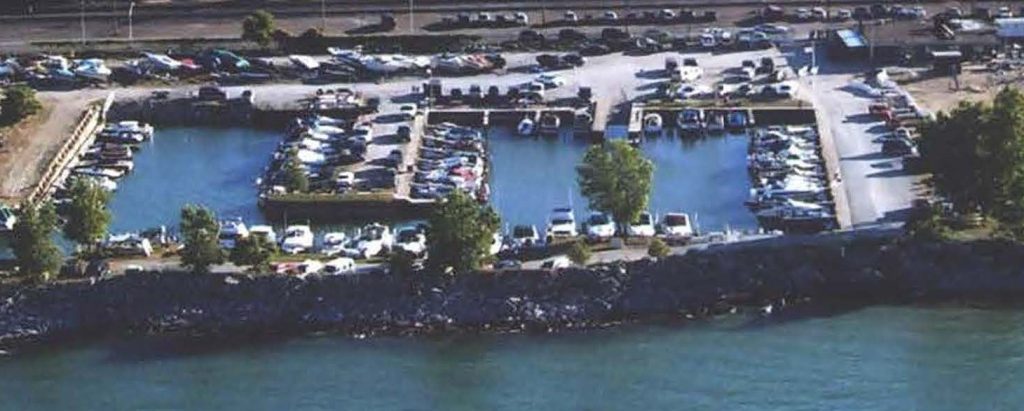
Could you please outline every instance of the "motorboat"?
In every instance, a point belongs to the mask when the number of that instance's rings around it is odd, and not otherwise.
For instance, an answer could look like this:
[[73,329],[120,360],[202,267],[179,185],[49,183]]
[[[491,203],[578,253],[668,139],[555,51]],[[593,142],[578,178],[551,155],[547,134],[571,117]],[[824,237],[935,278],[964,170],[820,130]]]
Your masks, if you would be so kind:
[[532,136],[535,132],[535,123],[532,119],[527,116],[522,119],[519,123],[517,127],[517,133],[522,136]]
[[406,227],[399,230],[396,235],[395,246],[400,249],[416,257],[421,257],[425,255],[427,249],[426,236],[422,229],[415,227]]
[[321,262],[316,260],[309,259],[304,261],[296,266],[294,274],[303,279],[310,275],[315,275],[320,274],[325,267],[325,264]]
[[272,226],[268,225],[254,225],[249,228],[249,235],[253,237],[261,237],[265,239],[268,243],[275,244],[277,243],[277,237],[275,232]]
[[808,232],[815,232],[834,228],[836,224],[836,216],[823,205],[791,199],[787,199],[781,204],[758,211],[755,214],[760,224],[766,229],[773,230]]
[[548,223],[546,229],[546,236],[548,239],[559,238],[569,238],[578,236],[575,218],[571,208],[564,207],[553,209],[548,219]]
[[239,218],[237,219],[220,221],[219,224],[220,229],[219,231],[218,240],[221,247],[227,249],[234,249],[239,240],[249,236],[249,230],[242,220]]
[[346,250],[346,254],[350,257],[366,259],[390,251],[393,244],[393,236],[390,228],[378,223],[373,223],[363,227],[360,231],[360,235],[352,241],[355,248],[350,248]]
[[654,113],[647,113],[643,118],[643,129],[646,134],[656,135],[661,133],[663,128],[663,123],[661,115]]
[[155,69],[162,71],[176,71],[182,68],[182,63],[164,54],[149,53],[145,52],[143,56]]
[[689,215],[685,213],[667,213],[662,219],[660,226],[661,231],[669,240],[684,240],[694,236],[694,230]]
[[309,56],[303,55],[289,55],[288,58],[290,62],[298,68],[305,71],[314,71],[320,68],[320,63],[314,58]]
[[588,239],[594,241],[600,241],[607,240],[615,236],[616,232],[616,227],[615,223],[607,213],[596,212],[592,212],[588,217],[586,221],[586,234]]
[[82,176],[79,178],[84,178],[92,180],[94,183],[104,190],[108,192],[112,192],[117,190],[118,184],[110,178],[98,176]]
[[354,259],[346,257],[340,257],[328,261],[324,265],[321,271],[321,274],[326,275],[338,275],[351,274],[356,272],[356,263]]
[[540,244],[540,237],[535,226],[531,225],[517,225],[512,228],[510,241],[511,245],[515,248],[531,247]]
[[17,221],[17,216],[13,209],[5,205],[0,204],[0,232],[7,231],[12,231]]
[[344,253],[348,238],[346,234],[342,232],[330,232],[323,235],[320,249],[322,254],[329,256],[339,255]]
[[753,125],[753,121],[750,117],[748,111],[744,110],[733,110],[728,113],[726,120],[726,128],[732,130],[742,130]]
[[131,136],[131,140],[138,142],[152,138],[154,131],[152,125],[135,121],[121,121],[116,123],[109,123],[105,125],[103,129],[99,132],[98,136],[108,138],[117,138],[128,139],[125,135]]
[[96,166],[91,166],[89,167],[77,168],[72,171],[72,174],[80,176],[85,176],[102,177],[116,180],[123,177],[126,173],[124,171]]
[[651,237],[656,234],[656,230],[654,220],[650,213],[645,211],[640,213],[639,217],[632,223],[627,226],[627,235],[634,237]]
[[103,59],[85,59],[78,61],[73,71],[76,76],[92,80],[103,81],[107,81],[113,71],[104,65]]
[[682,130],[688,132],[693,132],[700,131],[703,127],[703,116],[701,110],[695,109],[683,109],[677,116],[677,126]]
[[712,112],[706,115],[705,125],[705,129],[710,133],[722,133],[726,130],[725,123],[725,114],[718,112]]
[[150,240],[134,233],[126,233],[124,234],[111,234],[103,244],[103,248],[107,251],[116,256],[143,256],[148,257],[152,255],[153,250]]
[[287,254],[296,254],[308,251],[313,248],[314,236],[310,226],[306,225],[293,225],[287,227],[282,238],[281,251]]
[[561,120],[558,115],[551,113],[546,113],[541,116],[539,131],[541,135],[548,136],[556,136],[560,133]]

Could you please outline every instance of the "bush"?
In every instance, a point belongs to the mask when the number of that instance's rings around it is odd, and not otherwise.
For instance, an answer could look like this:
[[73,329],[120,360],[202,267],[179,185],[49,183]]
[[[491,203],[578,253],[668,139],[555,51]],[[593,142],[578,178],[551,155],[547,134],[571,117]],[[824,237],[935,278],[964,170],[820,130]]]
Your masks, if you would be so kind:
[[3,99],[0,103],[0,120],[4,124],[13,124],[18,122],[25,118],[38,112],[42,107],[36,96],[35,90],[25,85],[17,85],[7,89],[4,93]]
[[647,252],[649,256],[656,258],[662,258],[667,256],[671,253],[671,249],[663,240],[659,238],[654,238],[651,242],[648,248]]
[[568,258],[574,263],[578,265],[585,265],[591,256],[591,250],[584,240],[576,240],[568,250],[567,253]]

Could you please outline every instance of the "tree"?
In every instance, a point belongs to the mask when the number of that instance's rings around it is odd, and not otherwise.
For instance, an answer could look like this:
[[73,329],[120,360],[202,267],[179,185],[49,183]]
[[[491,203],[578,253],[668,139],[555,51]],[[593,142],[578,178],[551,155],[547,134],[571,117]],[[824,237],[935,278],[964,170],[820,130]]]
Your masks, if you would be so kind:
[[234,264],[238,266],[249,266],[251,271],[259,272],[269,270],[271,258],[276,254],[276,246],[265,237],[256,235],[250,235],[238,240],[229,255],[229,260]]
[[283,184],[289,192],[305,192],[309,191],[310,182],[305,170],[299,161],[295,152],[289,152],[283,168]]
[[662,239],[658,238],[654,238],[649,245],[647,252],[650,257],[657,258],[662,258],[667,256],[671,253],[671,249]]
[[6,89],[2,102],[0,102],[0,120],[6,124],[12,124],[38,112],[42,108],[41,103],[37,100],[35,90],[25,85],[17,85]]
[[52,204],[48,204],[38,207],[27,204],[22,206],[17,217],[17,221],[13,228],[13,249],[20,271],[24,275],[32,275],[41,280],[45,281],[57,274],[63,257],[61,252],[54,242],[53,236],[57,223],[57,216]]
[[181,211],[180,229],[184,246],[180,253],[182,265],[195,273],[207,273],[211,265],[223,263],[225,255],[218,242],[219,226],[213,212],[205,207],[189,204],[183,207]]
[[641,212],[647,208],[652,187],[653,163],[644,157],[641,152],[624,141],[620,140],[590,147],[585,154],[582,163],[577,166],[577,180],[583,195],[588,198],[590,209],[610,214],[619,226],[618,232],[624,233],[624,225],[636,220]]
[[462,192],[457,190],[436,206],[429,219],[429,229],[427,237],[428,255],[428,266],[437,273],[451,269],[458,273],[477,270],[490,255],[489,250],[495,234],[499,228],[500,220],[491,207],[483,206]]
[[107,207],[110,199],[110,193],[91,180],[82,178],[77,178],[72,181],[69,191],[71,200],[67,213],[67,220],[63,228],[64,235],[69,239],[79,244],[90,247],[100,241],[107,232],[108,226],[111,220],[111,213]]
[[578,265],[585,265],[591,256],[591,251],[588,245],[582,240],[575,240],[568,250],[567,253],[568,258],[574,263]]
[[242,39],[255,42],[262,47],[266,47],[270,42],[276,27],[274,16],[270,13],[264,10],[258,10],[245,18],[242,25],[243,29]]
[[401,249],[397,249],[389,255],[388,264],[390,274],[402,279],[410,279],[415,270],[416,257],[411,253]]

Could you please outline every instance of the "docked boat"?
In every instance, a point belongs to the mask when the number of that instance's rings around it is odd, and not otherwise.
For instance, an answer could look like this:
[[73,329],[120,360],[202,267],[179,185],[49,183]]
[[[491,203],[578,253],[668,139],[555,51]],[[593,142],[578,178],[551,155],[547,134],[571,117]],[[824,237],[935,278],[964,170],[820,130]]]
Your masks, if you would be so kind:
[[784,203],[758,211],[755,214],[760,224],[765,228],[771,230],[780,230],[788,232],[816,232],[834,228],[836,224],[835,215],[825,207],[819,204],[788,199]]
[[308,251],[313,248],[314,236],[311,228],[307,225],[295,225],[287,227],[282,239],[281,251],[287,254],[296,254]]
[[396,247],[418,258],[424,256],[427,250],[426,236],[423,229],[419,227],[406,227],[399,230],[395,242]]
[[725,114],[721,112],[713,112],[706,115],[705,126],[707,132],[716,134],[724,132],[726,128],[725,123]]
[[108,124],[96,135],[103,140],[134,143],[140,143],[151,138],[154,132],[154,128],[150,125],[136,121],[120,121],[122,122]]
[[685,213],[667,213],[662,219],[659,227],[661,232],[668,240],[673,241],[686,240],[693,236],[695,231],[692,224],[689,216]]
[[535,132],[535,123],[529,116],[525,116],[519,123],[517,127],[517,133],[521,136],[532,136]]
[[153,251],[151,243],[149,239],[134,233],[126,233],[124,234],[111,234],[103,244],[103,248],[108,252],[116,256],[143,256],[147,257],[151,256]]
[[239,217],[238,219],[220,221],[219,224],[220,229],[218,237],[219,243],[222,248],[229,249],[234,249],[240,239],[248,237],[249,233],[247,227]]
[[126,173],[130,173],[134,168],[134,162],[131,160],[111,160],[109,161],[101,161],[97,163],[98,166],[107,169],[117,170]]
[[72,174],[82,176],[104,177],[110,179],[117,179],[121,178],[125,175],[124,171],[96,166],[90,166],[92,167],[77,168],[72,171]]
[[555,238],[567,238],[576,237],[578,234],[575,218],[572,209],[567,207],[554,208],[549,216],[546,231],[546,236],[549,241]]
[[0,232],[7,231],[12,231],[17,221],[16,215],[13,209],[5,205],[0,204]]
[[698,132],[704,127],[703,123],[702,112],[697,109],[683,109],[677,116],[677,125],[683,132]]
[[539,133],[542,135],[547,136],[556,136],[560,133],[561,120],[558,115],[551,113],[546,113],[541,116]]
[[660,134],[663,129],[663,121],[661,115],[654,113],[649,113],[644,116],[643,121],[643,129],[645,134],[654,135]]
[[102,81],[107,81],[113,71],[104,65],[103,59],[85,59],[78,61],[73,73],[77,76],[91,80]]
[[249,235],[255,237],[261,237],[265,239],[268,243],[275,244],[277,243],[277,237],[275,232],[272,226],[268,225],[254,225],[249,228]]
[[728,113],[726,120],[726,128],[730,130],[743,130],[753,125],[753,121],[749,114],[749,112],[745,110],[733,110]]
[[349,257],[368,259],[369,258],[391,250],[393,243],[393,236],[389,227],[378,223],[373,223],[363,227],[360,231],[360,235],[352,241],[356,247],[345,250]]
[[574,118],[574,129],[579,132],[586,132],[591,130],[593,125],[593,116],[588,112],[584,111],[576,114]]
[[517,225],[513,227],[510,238],[511,245],[516,248],[531,247],[540,244],[540,237],[535,226],[531,225]]

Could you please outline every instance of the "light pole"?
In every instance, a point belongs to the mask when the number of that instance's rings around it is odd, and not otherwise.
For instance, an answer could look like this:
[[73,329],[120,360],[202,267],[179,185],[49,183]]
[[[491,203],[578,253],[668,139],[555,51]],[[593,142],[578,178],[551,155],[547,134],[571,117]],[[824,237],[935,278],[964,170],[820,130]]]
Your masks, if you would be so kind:
[[134,1],[130,3],[130,4],[128,12],[129,34],[129,42],[133,41],[133,13],[135,5]]
[[84,44],[86,43],[86,39],[85,16],[85,0],[80,0],[80,17],[81,39],[81,43]]
[[325,5],[326,0],[321,0],[321,32],[325,32],[326,30],[326,3]]
[[414,33],[415,31],[414,18],[414,0],[409,0],[409,29],[410,33]]

